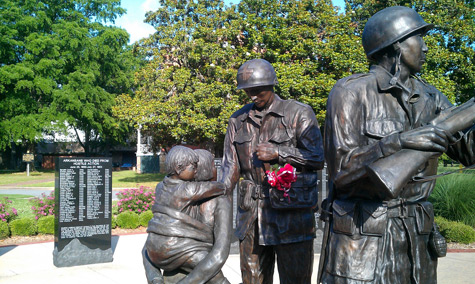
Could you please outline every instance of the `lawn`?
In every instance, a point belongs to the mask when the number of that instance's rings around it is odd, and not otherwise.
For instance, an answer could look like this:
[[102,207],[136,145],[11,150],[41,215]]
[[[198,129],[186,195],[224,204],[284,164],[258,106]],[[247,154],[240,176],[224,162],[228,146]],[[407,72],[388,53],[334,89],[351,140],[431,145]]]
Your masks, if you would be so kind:
[[31,201],[29,200],[34,198],[34,196],[29,195],[13,194],[9,195],[5,194],[0,194],[0,203],[4,203],[5,197],[9,197],[7,198],[13,202],[8,206],[15,208],[17,211],[19,217],[36,217],[31,208],[32,206]]
[[[54,187],[54,180],[55,174],[53,170],[48,171],[30,172],[30,176],[26,176],[26,172],[0,172],[0,185],[19,184],[24,187]],[[114,171],[112,174],[112,184],[113,188],[130,188],[144,186],[153,188],[163,179],[165,175],[160,173],[138,174],[132,170],[125,170],[123,171]]]
[[[450,166],[444,167],[442,163],[439,163],[438,172],[438,174],[454,171],[464,168],[464,166],[462,165]],[[460,173],[469,174],[475,174],[475,169],[469,169],[462,172]]]
[[114,171],[112,174],[112,186],[115,188],[136,188],[140,186],[144,186],[152,188],[155,188],[158,183],[164,179],[165,174],[156,173],[138,174],[132,170],[128,170],[124,171]]
[[[26,172],[0,171],[0,185],[14,184],[17,183],[31,182],[38,181],[38,183],[44,184],[44,181],[48,179],[53,180],[53,182],[48,183],[52,185],[46,185],[53,187],[54,185],[54,174],[54,170],[44,170],[40,171],[30,172],[30,176],[27,176]],[[36,185],[32,185],[28,184],[28,186],[38,186]],[[42,185],[40,186],[46,186]]]

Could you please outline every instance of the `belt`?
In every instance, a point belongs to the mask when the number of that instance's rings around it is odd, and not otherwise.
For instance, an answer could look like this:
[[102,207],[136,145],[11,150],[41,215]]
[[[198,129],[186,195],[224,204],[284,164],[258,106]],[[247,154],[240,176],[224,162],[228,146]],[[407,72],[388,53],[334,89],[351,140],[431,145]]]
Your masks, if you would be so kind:
[[416,215],[416,209],[418,205],[418,203],[414,202],[409,202],[403,199],[394,199],[396,200],[391,200],[387,202],[385,202],[387,205],[387,213],[389,218],[402,218],[415,217]]

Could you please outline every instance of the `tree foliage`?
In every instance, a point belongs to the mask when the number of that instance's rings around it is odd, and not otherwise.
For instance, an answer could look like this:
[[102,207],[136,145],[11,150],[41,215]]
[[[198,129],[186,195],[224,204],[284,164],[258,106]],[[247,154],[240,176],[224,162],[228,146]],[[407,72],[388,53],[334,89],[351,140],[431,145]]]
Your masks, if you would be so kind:
[[472,63],[474,59],[474,1],[433,0],[423,1],[403,1],[347,0],[345,13],[339,13],[329,0],[277,0],[271,1],[243,0],[237,5],[227,6],[220,0],[193,1],[179,0],[161,0],[159,10],[147,14],[146,21],[155,27],[156,33],[135,46],[136,53],[147,57],[146,66],[137,73],[135,80],[139,86],[134,94],[119,97],[115,113],[118,117],[146,130],[148,134],[154,137],[155,146],[168,146],[184,142],[195,144],[209,143],[221,147],[229,116],[248,101],[243,91],[236,91],[236,71],[243,62],[255,58],[263,58],[274,64],[279,82],[275,91],[285,99],[295,99],[308,104],[315,110],[318,119],[321,123],[325,115],[326,100],[329,92],[337,80],[354,73],[367,72],[369,65],[361,45],[361,34],[367,19],[382,8],[395,5],[405,5],[416,9],[427,22],[434,23],[437,27],[425,37],[429,50],[422,77],[445,93],[454,102],[463,102],[473,96],[475,71]]
[[86,141],[80,141],[88,153],[90,149],[90,142],[100,135],[102,141],[118,140],[125,128],[111,115],[111,109],[116,95],[128,91],[132,85],[132,72],[136,63],[131,51],[127,46],[129,36],[125,30],[104,25],[125,12],[118,0],[79,0],[57,1],[6,0],[1,2],[0,13],[0,99],[0,111],[2,118],[0,125],[0,150],[9,147],[11,142],[31,143],[42,137],[42,133],[52,130],[56,126],[63,126],[65,121],[76,130],[83,130],[86,134]]
[[422,77],[443,92],[452,102],[463,103],[473,96],[475,88],[475,67],[473,63],[475,59],[475,2],[471,0],[427,0],[423,1],[415,0],[394,0],[386,1],[364,0],[347,0],[346,13],[352,16],[352,20],[357,26],[356,31],[361,34],[367,19],[376,12],[386,7],[398,5],[413,8],[423,17],[426,22],[434,24],[435,28],[431,31],[424,38],[428,47],[427,61],[422,72]]
[[136,80],[140,86],[133,96],[121,96],[115,109],[117,116],[147,130],[157,144],[167,146],[183,142],[198,144],[209,143],[221,148],[229,116],[249,100],[244,93],[236,90],[236,73],[241,63],[254,58],[263,58],[272,63],[276,70],[279,82],[275,89],[278,94],[287,99],[293,98],[313,106],[319,120],[323,122],[327,95],[336,80],[355,72],[366,72],[367,64],[360,43],[354,32],[355,26],[347,16],[338,14],[330,1],[261,1],[243,0],[238,5],[226,6],[220,0],[194,1],[162,1],[160,9],[147,15],[146,21],[156,27],[156,33],[136,46],[136,51],[148,57],[149,61],[145,67],[137,73]]

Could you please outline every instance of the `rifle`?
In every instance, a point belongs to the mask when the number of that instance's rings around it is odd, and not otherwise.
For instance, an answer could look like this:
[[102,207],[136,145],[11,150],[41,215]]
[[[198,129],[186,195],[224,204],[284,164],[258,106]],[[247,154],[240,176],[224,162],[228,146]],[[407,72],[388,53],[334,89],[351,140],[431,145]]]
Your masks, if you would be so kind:
[[[410,149],[403,149],[390,156],[380,159],[367,166],[366,170],[371,180],[377,185],[386,190],[386,193],[392,198],[397,198],[405,185],[411,180],[421,166],[425,164],[432,156],[439,154],[438,152],[427,152]],[[453,135],[459,131],[465,130],[475,124],[475,97],[458,107],[453,106],[443,111],[428,124],[430,124],[448,132]]]

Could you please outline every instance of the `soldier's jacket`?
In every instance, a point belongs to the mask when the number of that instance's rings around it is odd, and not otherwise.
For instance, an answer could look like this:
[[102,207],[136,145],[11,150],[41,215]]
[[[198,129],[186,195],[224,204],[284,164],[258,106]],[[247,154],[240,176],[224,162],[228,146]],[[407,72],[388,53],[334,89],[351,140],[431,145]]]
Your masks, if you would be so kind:
[[[261,114],[254,109],[254,104],[248,104],[232,115],[229,121],[224,147],[224,154],[222,166],[224,181],[232,189],[242,176],[238,189],[238,206],[236,234],[241,241],[253,223],[256,219],[258,224],[259,244],[272,245],[302,241],[311,239],[315,237],[315,221],[312,209],[290,210],[276,210],[271,208],[268,196],[268,187],[265,178],[265,171],[270,165],[277,164],[281,166],[289,163],[299,171],[315,171],[323,167],[323,143],[317,121],[313,110],[307,105],[291,100],[282,100],[275,94],[274,100],[266,113]],[[279,159],[265,164],[257,159],[256,152],[257,145],[263,142],[268,142],[276,144],[279,150]],[[259,196],[254,195],[256,191],[261,190]]]
[[[334,187],[333,218],[324,270],[324,283],[359,283],[364,280],[371,283],[433,283],[436,279],[436,259],[428,250],[427,245],[433,222],[433,207],[427,200],[435,185],[435,181],[406,184],[398,199],[392,199],[385,195],[385,191],[380,188],[369,179],[366,173],[366,166],[381,158],[387,157],[402,149],[398,134],[427,124],[443,110],[452,106],[446,97],[432,86],[417,78],[411,78],[413,93],[406,93],[400,88],[389,84],[392,76],[384,69],[378,66],[373,66],[368,74],[358,74],[339,80],[329,95],[325,128],[325,155],[330,176],[330,181]],[[475,163],[474,146],[474,127],[469,131],[459,135],[460,140],[449,148],[448,155],[468,165]],[[437,156],[418,169],[417,177],[437,174]]]

